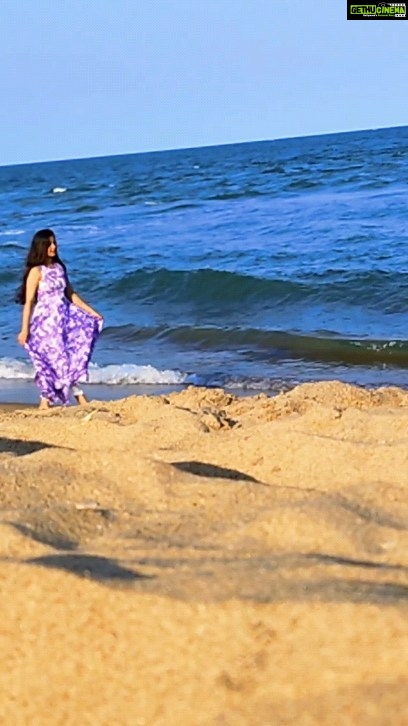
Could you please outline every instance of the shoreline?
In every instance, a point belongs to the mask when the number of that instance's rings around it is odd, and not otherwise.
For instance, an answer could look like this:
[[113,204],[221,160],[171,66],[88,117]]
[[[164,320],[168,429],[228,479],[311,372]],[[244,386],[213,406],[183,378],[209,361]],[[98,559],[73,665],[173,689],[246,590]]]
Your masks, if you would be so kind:
[[34,410],[38,408],[38,404],[23,402],[18,402],[6,401],[8,402],[0,401],[0,414],[3,412],[11,412],[15,411],[28,409],[30,410]]
[[[83,386],[85,393],[90,400],[98,400],[106,402],[120,400],[135,395],[162,395],[182,390],[187,386],[131,384],[133,385],[124,385],[90,384],[84,383]],[[4,405],[27,405],[35,407],[39,404],[39,391],[34,382],[35,381],[19,380],[8,381],[3,379],[0,383],[0,408]]]
[[[218,390],[220,386],[204,386],[197,384],[186,383],[181,384],[104,384],[84,383],[83,386],[85,394],[89,400],[107,403],[118,401],[135,396],[164,396],[182,392],[189,388],[194,389]],[[408,392],[408,385],[401,385],[397,382],[392,384],[386,382],[374,385],[362,383],[351,383],[340,378],[328,379],[324,378],[301,382],[282,383],[281,387],[269,388],[224,388],[226,393],[234,397],[250,399],[262,395],[272,398],[288,393],[302,385],[329,385],[332,381],[361,390],[372,391],[387,389],[398,389],[404,392]],[[10,406],[29,406],[36,407],[39,402],[39,392],[34,381],[21,380],[17,379],[9,380],[2,379],[0,383],[0,409],[3,405]]]

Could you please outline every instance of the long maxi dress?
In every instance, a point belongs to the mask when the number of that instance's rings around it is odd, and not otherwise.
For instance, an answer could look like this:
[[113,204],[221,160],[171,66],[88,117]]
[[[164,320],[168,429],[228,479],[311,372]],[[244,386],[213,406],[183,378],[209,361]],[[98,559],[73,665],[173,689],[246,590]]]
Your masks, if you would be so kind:
[[37,299],[31,316],[29,334],[25,347],[29,354],[35,369],[35,381],[43,397],[47,398],[51,403],[69,404],[70,388],[78,382],[88,380],[88,367],[95,343],[102,328],[102,321],[84,311],[69,301],[65,294],[67,280],[64,268],[58,263],[48,266],[41,266],[41,278],[37,292]]

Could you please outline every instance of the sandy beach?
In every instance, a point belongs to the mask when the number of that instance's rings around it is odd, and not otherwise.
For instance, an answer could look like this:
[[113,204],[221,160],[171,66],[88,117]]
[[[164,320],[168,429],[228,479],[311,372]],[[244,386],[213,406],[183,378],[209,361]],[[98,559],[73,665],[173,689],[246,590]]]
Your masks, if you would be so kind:
[[143,396],[42,412],[30,406],[2,406],[0,442],[0,573],[2,598],[0,723],[18,725],[245,726],[333,724],[402,726],[408,722],[408,392],[395,388],[368,390],[337,382],[305,384],[277,397],[236,398],[220,389],[191,388],[165,396]]

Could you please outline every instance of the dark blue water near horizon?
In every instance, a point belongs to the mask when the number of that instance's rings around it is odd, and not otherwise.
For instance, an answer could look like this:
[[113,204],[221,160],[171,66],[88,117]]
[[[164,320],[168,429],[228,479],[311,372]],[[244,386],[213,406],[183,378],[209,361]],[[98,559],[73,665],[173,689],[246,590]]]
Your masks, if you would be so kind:
[[13,302],[30,240],[37,228],[53,227],[76,291],[105,316],[105,327],[94,354],[90,382],[108,385],[115,396],[130,388],[194,384],[219,385],[235,390],[276,392],[303,381],[337,379],[368,386],[408,384],[408,210],[408,126],[304,138],[0,167],[0,389],[32,379],[32,370],[16,339],[22,310]]

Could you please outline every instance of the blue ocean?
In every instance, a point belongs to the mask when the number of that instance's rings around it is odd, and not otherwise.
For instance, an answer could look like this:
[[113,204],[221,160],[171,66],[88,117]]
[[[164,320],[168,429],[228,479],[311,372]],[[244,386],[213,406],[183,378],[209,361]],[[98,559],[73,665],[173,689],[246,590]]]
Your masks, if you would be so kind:
[[304,381],[336,379],[365,386],[408,385],[408,127],[403,127],[282,140],[0,167],[0,401],[38,400],[31,365],[15,338],[20,328],[21,307],[13,302],[31,237],[38,228],[51,227],[56,233],[59,249],[77,293],[105,316],[105,326],[94,353],[88,394],[113,399],[132,393],[155,393],[190,385],[221,386],[234,392],[275,394]]

